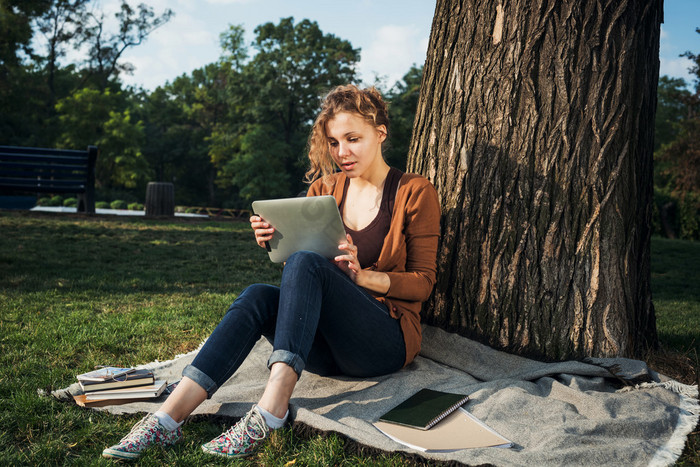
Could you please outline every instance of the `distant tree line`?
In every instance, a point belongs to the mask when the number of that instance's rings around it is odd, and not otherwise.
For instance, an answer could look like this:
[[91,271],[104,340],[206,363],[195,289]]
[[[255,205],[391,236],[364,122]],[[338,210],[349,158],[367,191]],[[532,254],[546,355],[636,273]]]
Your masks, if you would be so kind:
[[[167,23],[173,16],[171,9],[158,13],[145,4],[134,5],[123,0],[114,21],[109,22],[95,0],[4,0],[0,8],[0,144],[78,149],[94,143],[100,148],[97,172],[98,199],[143,201],[147,181],[174,181],[177,204],[246,208],[253,199],[294,195],[303,189],[307,135],[322,95],[335,85],[360,81],[355,71],[361,52],[348,41],[322,31],[316,22],[289,18],[257,26],[252,44],[245,44],[243,26],[232,25],[220,35],[221,54],[218,60],[150,91],[123,85],[122,77],[134,68],[121,58],[126,50],[142,43],[151,32]],[[655,186],[654,223],[656,234],[700,240],[700,74],[697,54],[685,53],[695,63],[691,71],[696,76],[694,93],[683,79],[663,77],[659,80],[655,149]],[[423,67],[412,66],[400,81],[390,86],[378,82],[390,105],[391,128],[386,157],[390,164],[404,170],[410,141]],[[79,49],[86,53],[83,61],[65,64],[68,50]]]
[[[108,21],[94,0],[8,0],[0,5],[0,144],[43,147],[82,148],[92,143],[100,147],[97,171],[98,197],[142,201],[147,181],[174,181],[177,204],[234,207],[247,207],[252,199],[294,195],[304,188],[307,136],[322,95],[337,84],[357,83],[356,67],[361,53],[347,41],[321,31],[316,22],[288,18],[257,26],[252,44],[245,44],[243,27],[234,25],[220,35],[221,53],[219,60],[169,81],[151,92],[123,85],[122,77],[134,68],[122,60],[123,52],[142,43],[152,31],[168,22],[174,13],[169,10],[157,14],[146,4],[133,5],[123,0],[113,22]],[[404,169],[422,71],[414,65],[403,79],[384,92],[390,103],[393,125],[391,143],[386,155],[391,164]],[[64,63],[71,47],[87,54],[83,62]]]
[[[664,76],[659,79],[654,156],[654,206],[653,217],[655,233],[674,238],[700,240],[700,55],[687,51],[683,55],[691,60],[690,72],[694,77],[694,92],[689,90],[686,80]],[[700,34],[700,27],[695,30]]]

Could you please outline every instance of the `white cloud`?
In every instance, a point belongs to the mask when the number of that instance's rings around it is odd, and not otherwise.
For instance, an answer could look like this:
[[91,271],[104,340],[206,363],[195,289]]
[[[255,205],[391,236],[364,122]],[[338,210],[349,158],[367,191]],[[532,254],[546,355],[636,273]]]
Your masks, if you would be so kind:
[[255,0],[206,0],[206,2],[210,4],[225,5],[237,4],[248,3]]
[[214,34],[201,19],[198,19],[188,14],[176,14],[170,22],[153,32],[149,40],[156,42],[162,47],[167,48],[171,48],[183,45],[212,45],[216,47],[218,43],[218,35]]
[[135,71],[133,76],[121,76],[125,84],[140,85],[147,89],[155,89],[158,85],[162,85],[180,75],[201,67],[208,63],[216,61],[220,53],[218,35],[211,31],[205,22],[187,13],[181,13],[174,16],[171,21],[152,33],[143,45],[128,50],[124,55],[123,60],[135,65]]
[[687,69],[694,64],[689,58],[681,57],[672,58],[661,56],[660,59],[660,67],[659,74],[660,76],[667,75],[672,77],[683,78],[689,83],[693,82],[693,77]]
[[372,82],[375,75],[386,78],[386,83],[389,87],[402,78],[412,64],[420,65],[424,63],[429,38],[421,36],[421,29],[411,26],[386,25],[378,29],[375,33],[371,43],[367,48],[363,48],[359,68],[362,79],[366,82]]

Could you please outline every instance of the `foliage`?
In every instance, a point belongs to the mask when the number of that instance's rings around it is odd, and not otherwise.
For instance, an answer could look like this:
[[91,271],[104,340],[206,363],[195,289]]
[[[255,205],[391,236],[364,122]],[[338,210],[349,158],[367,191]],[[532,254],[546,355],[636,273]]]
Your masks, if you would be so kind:
[[31,39],[33,35],[32,26],[32,21],[43,14],[49,6],[45,0],[3,0],[0,4],[0,56],[0,80],[9,68],[19,66],[21,62],[23,54],[32,55]]
[[[252,43],[246,45],[244,28],[233,25],[221,34],[221,54],[218,60],[156,88],[153,92],[122,87],[120,77],[134,68],[122,59],[126,50],[142,43],[151,32],[167,23],[174,15],[168,8],[158,14],[148,5],[122,0],[112,28],[98,0],[29,0],[4,2],[0,5],[2,33],[0,44],[0,142],[24,146],[82,148],[90,144],[98,146],[97,189],[104,199],[142,200],[148,180],[175,182],[177,204],[247,208],[254,198],[294,195],[304,188],[307,137],[322,95],[334,86],[356,81],[355,68],[361,54],[347,41],[322,31],[316,22],[289,18],[256,27]],[[404,168],[421,71],[415,67],[387,94],[393,126],[387,158],[392,165]],[[64,64],[71,47],[88,53],[86,59]]]
[[126,0],[122,0],[119,11],[114,14],[119,24],[116,32],[107,32],[104,13],[94,13],[90,11],[84,15],[80,30],[81,42],[89,46],[86,72],[91,77],[100,90],[105,90],[108,86],[111,78],[116,78],[121,72],[130,73],[134,70],[130,63],[119,63],[123,53],[129,48],[140,45],[150,33],[169,21],[173,15],[172,10],[166,9],[160,16],[156,16],[152,8],[143,3],[134,8]]
[[[685,81],[681,79],[672,80],[666,77],[661,78],[659,84],[659,100],[656,125],[658,148],[654,153],[655,165],[654,177],[655,193],[661,196],[655,201],[657,214],[655,218],[659,223],[657,229],[670,238],[678,237],[686,239],[700,240],[700,56],[687,51],[684,55],[690,58],[693,63],[690,70],[695,76],[695,93],[690,93],[685,86]],[[700,27],[696,31],[700,33]]]
[[126,202],[122,200],[115,200],[109,203],[110,209],[121,210],[127,209],[128,206]]
[[246,61],[249,54],[242,41],[242,27],[234,26],[220,37],[224,52],[218,66],[226,74],[223,88],[212,87],[211,92],[219,92],[228,111],[224,119],[214,123],[209,138],[211,159],[218,171],[217,182],[220,187],[234,187],[244,201],[276,195],[290,196],[304,188],[301,182],[307,164],[305,150],[310,127],[318,107],[320,96],[334,86],[355,81],[354,67],[359,59],[359,50],[353,49],[350,43],[331,34],[324,34],[315,22],[305,20],[295,23],[293,18],[282,18],[278,24],[266,23],[257,27],[252,45],[254,52],[253,57]]
[[73,197],[69,197],[69,198],[64,199],[62,205],[66,207],[77,207],[78,202],[77,198]]
[[113,93],[109,90],[101,91],[89,88],[84,88],[78,90],[70,96],[60,100],[56,106],[59,121],[63,129],[58,145],[67,148],[84,148],[91,144],[98,146],[99,150],[96,166],[96,186],[133,188],[140,182],[145,182],[151,176],[147,162],[142,156],[140,148],[144,138],[142,121],[133,121],[130,109],[114,110],[124,106],[124,100],[121,93]]
[[42,205],[55,207],[58,206],[62,206],[63,204],[63,197],[60,195],[54,195],[47,199],[46,204]]
[[403,77],[401,81],[397,82],[385,96],[389,104],[389,117],[390,121],[389,142],[388,148],[383,151],[388,164],[402,170],[406,169],[407,156],[413,128],[413,123],[416,112],[423,70],[423,66],[418,67],[414,64]]
[[36,19],[36,27],[43,35],[46,41],[46,55],[44,59],[49,93],[48,109],[51,114],[56,98],[56,71],[59,65],[58,60],[65,56],[67,45],[81,33],[81,20],[84,16],[88,5],[91,0],[53,0],[45,14]]
[[666,76],[660,76],[657,91],[657,108],[655,120],[655,135],[654,150],[656,151],[663,146],[671,143],[677,138],[679,131],[679,124],[687,115],[687,100],[690,95],[685,80],[681,78],[673,78]]

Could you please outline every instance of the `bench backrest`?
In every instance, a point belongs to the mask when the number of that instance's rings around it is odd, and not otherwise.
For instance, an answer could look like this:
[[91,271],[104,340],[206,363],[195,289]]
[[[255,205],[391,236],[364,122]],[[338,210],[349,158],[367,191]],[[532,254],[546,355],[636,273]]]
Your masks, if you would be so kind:
[[96,146],[89,146],[85,151],[7,146],[0,146],[0,192],[12,191],[17,192],[44,193],[73,193],[78,194],[78,211],[91,213],[95,213],[94,202],[95,166],[98,150]]
[[20,191],[54,193],[85,193],[90,186],[94,186],[94,170],[97,153],[97,147],[90,146],[85,151],[19,147],[7,146],[0,146],[0,187]]

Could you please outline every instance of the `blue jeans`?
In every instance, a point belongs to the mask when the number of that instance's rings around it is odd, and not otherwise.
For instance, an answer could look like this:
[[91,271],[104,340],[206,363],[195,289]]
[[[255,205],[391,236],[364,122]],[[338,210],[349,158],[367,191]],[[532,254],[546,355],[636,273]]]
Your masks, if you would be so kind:
[[301,250],[289,258],[284,268],[280,287],[263,284],[254,284],[245,289],[232,305],[191,364],[183,370],[183,375],[195,381],[207,391],[209,397],[234,374],[263,334],[273,345],[273,351],[268,361],[268,368],[277,362],[285,362],[300,376],[304,369],[326,376],[341,374],[357,377],[368,377],[391,373],[401,368],[405,360],[405,345],[399,321],[391,317],[386,306],[356,284],[332,262],[315,253]]

